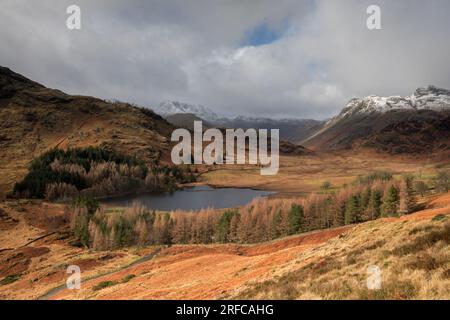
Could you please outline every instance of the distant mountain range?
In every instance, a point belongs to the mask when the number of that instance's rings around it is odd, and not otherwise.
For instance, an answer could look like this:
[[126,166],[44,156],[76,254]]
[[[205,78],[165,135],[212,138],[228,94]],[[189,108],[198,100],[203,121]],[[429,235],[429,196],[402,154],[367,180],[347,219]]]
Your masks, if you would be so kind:
[[206,121],[213,122],[217,121],[220,117],[216,113],[210,109],[204,106],[196,104],[191,104],[175,101],[166,101],[159,104],[159,106],[152,108],[155,113],[159,114],[164,117],[165,117],[177,114],[191,114],[196,116]]
[[204,120],[204,127],[235,128],[280,128],[280,148],[287,154],[307,154],[311,151],[369,148],[392,154],[412,154],[450,156],[450,91],[432,86],[417,89],[410,97],[386,97],[370,96],[359,99],[352,99],[339,114],[327,121],[299,119],[274,119],[238,116],[234,118],[221,117],[206,107],[175,102],[162,103],[154,112],[125,103],[106,101],[92,97],[70,95],[55,89],[48,88],[6,68],[0,67],[0,172],[0,193],[8,189],[25,174],[30,160],[52,147],[72,147],[94,145],[136,155],[147,160],[169,161],[171,147],[170,136],[175,127],[188,127],[195,120]]
[[417,89],[411,96],[403,97],[396,96],[390,97],[369,96],[361,99],[352,99],[340,113],[325,123],[322,127],[309,137],[300,142],[308,147],[315,149],[348,149],[354,147],[367,147],[374,148],[391,153],[425,153],[437,151],[450,151],[450,91],[432,86]]
[[247,129],[251,128],[258,129],[280,129],[280,138],[293,143],[297,143],[306,138],[321,127],[324,122],[322,121],[307,119],[273,119],[261,117],[255,117],[237,116],[233,118],[218,115],[213,111],[205,106],[172,101],[167,101],[162,103],[157,107],[152,109],[157,113],[164,117],[167,121],[173,125],[190,129],[193,128],[193,120],[204,120],[204,127],[212,126],[226,128],[238,128]]
[[194,120],[205,119],[208,125],[227,128],[265,128],[269,129],[280,128],[280,138],[289,142],[303,145],[314,150],[335,150],[362,147],[372,148],[393,154],[402,153],[424,153],[450,151],[450,91],[432,86],[423,88],[419,88],[410,96],[403,97],[399,96],[384,97],[372,96],[351,99],[339,114],[327,121],[321,121],[306,119],[273,119],[258,117],[250,117],[238,116],[233,118],[221,117],[208,108],[200,105],[193,105],[177,102],[164,102],[154,112],[161,114],[173,125],[191,128]]

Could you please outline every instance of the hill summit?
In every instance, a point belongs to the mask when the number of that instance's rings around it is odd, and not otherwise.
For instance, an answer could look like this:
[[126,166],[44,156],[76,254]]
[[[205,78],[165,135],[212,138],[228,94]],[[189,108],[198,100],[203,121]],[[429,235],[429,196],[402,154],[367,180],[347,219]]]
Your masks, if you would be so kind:
[[382,151],[386,151],[392,154],[402,153],[417,154],[442,154],[443,151],[446,155],[450,150],[450,91],[432,86],[424,88],[419,88],[410,96],[405,97],[395,96],[388,97],[370,96],[363,98],[354,98],[345,106],[339,114],[328,121],[318,130],[302,142],[306,147],[325,150],[348,149],[358,147],[367,147]]

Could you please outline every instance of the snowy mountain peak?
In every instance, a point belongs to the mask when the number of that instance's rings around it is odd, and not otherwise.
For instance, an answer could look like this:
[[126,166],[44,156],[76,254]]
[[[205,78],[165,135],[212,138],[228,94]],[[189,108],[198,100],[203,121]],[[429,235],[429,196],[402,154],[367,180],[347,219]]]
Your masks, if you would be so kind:
[[344,118],[357,114],[383,113],[393,110],[421,110],[425,109],[438,111],[450,108],[450,91],[445,89],[438,88],[430,85],[431,86],[416,89],[416,90],[411,96],[403,97],[399,96],[381,97],[372,95],[362,98],[352,98],[339,115],[331,119],[328,123],[331,123]]
[[161,103],[157,108],[153,108],[155,112],[163,116],[167,116],[175,114],[186,113],[193,114],[204,120],[209,121],[216,121],[219,117],[215,112],[208,108],[201,105],[195,104],[191,104],[175,101],[166,101]]

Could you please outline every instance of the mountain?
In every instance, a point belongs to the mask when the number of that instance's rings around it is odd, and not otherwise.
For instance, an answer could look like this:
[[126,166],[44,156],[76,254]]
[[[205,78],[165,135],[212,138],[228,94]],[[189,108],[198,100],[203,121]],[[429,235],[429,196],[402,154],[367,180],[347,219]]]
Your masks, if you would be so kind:
[[170,153],[169,137],[174,127],[161,117],[148,109],[141,108],[125,103],[116,102],[112,103],[92,97],[69,95],[58,90],[48,88],[6,68],[0,66],[0,150],[0,194],[10,190],[13,184],[26,174],[28,163],[37,156],[53,147],[81,147],[91,145],[112,149],[132,155],[136,154],[141,158],[149,160],[158,158],[167,159]]
[[208,108],[201,105],[195,104],[191,104],[175,101],[166,101],[161,103],[157,108],[153,108],[154,112],[161,115],[161,116],[165,117],[176,114],[191,114],[196,116],[204,120],[212,122],[216,121],[219,117],[215,112]]
[[192,128],[194,120],[202,120],[208,123],[206,126],[212,126],[224,128],[241,128],[246,130],[250,128],[259,129],[280,129],[280,138],[288,141],[292,143],[297,143],[310,135],[322,125],[322,121],[307,119],[274,119],[259,117],[251,117],[239,116],[232,118],[217,115],[214,111],[204,106],[171,101],[161,103],[158,107],[152,109],[157,113],[176,126],[187,128]]
[[247,129],[251,128],[258,129],[280,129],[280,139],[288,141],[292,143],[298,143],[305,138],[309,136],[319,128],[323,123],[322,121],[307,119],[275,119],[238,116],[234,118],[222,118],[216,121],[217,125],[228,128],[238,128]]
[[202,126],[205,130],[209,127],[210,127],[209,123],[205,121],[197,116],[191,113],[178,113],[170,115],[169,115],[164,118],[170,123],[176,127],[184,128],[193,131],[194,129],[194,121],[202,121]]
[[348,149],[354,147],[369,147],[394,154],[401,153],[424,153],[446,151],[450,151],[450,91],[432,86],[424,88],[418,88],[411,96],[403,97],[396,96],[388,97],[369,96],[361,99],[353,98],[340,113],[328,121],[318,130],[309,137],[302,141],[305,146],[314,149]]

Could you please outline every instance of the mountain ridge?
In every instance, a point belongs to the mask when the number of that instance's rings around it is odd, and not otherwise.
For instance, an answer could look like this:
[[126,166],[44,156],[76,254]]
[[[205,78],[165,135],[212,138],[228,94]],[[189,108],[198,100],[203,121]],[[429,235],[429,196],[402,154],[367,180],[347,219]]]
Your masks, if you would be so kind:
[[450,91],[432,86],[418,88],[411,96],[403,97],[397,96],[387,97],[371,96],[351,99],[341,112],[329,120],[308,138],[304,139],[301,143],[313,149],[323,149],[327,150],[348,149],[355,147],[369,147],[392,153],[419,153],[447,151],[450,149]]
[[280,138],[291,143],[298,143],[309,135],[321,125],[323,121],[311,119],[291,118],[272,119],[268,117],[252,117],[240,115],[232,117],[227,117],[216,113],[209,108],[201,105],[184,103],[175,101],[162,102],[158,107],[152,109],[157,113],[164,117],[168,121],[173,124],[180,127],[193,129],[193,120],[203,120],[209,126],[213,126],[227,128],[241,128],[245,130],[250,128],[259,129],[280,129]]

